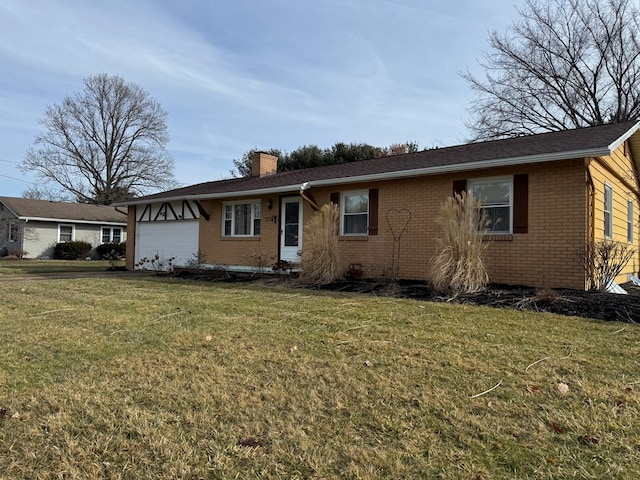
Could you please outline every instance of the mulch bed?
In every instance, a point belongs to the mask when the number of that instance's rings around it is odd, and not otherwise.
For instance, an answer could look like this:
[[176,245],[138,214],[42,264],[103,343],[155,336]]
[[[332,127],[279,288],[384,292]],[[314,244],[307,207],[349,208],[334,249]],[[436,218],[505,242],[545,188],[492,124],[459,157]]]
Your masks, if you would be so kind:
[[386,285],[378,282],[362,280],[338,282],[320,288],[328,290],[343,291],[381,295],[389,295],[401,298],[407,298],[427,301],[446,302],[503,308],[509,308],[612,321],[632,323],[640,322],[640,288],[630,283],[622,285],[629,295],[562,289],[538,289],[520,286],[490,285],[485,291],[473,294],[465,294],[452,298],[445,297],[434,291],[426,282],[400,281]]
[[[629,282],[621,286],[627,291],[628,295],[561,289],[538,289],[520,286],[490,285],[485,291],[473,294],[458,295],[454,298],[448,298],[434,291],[427,282],[413,281],[382,282],[374,280],[344,280],[316,287],[321,290],[348,292],[381,296],[387,296],[437,302],[445,302],[552,313],[556,314],[630,323],[640,322],[640,288]],[[198,273],[180,270],[175,276],[192,280],[235,282],[268,281],[289,281],[289,277],[258,277],[245,274],[231,273],[220,271]]]

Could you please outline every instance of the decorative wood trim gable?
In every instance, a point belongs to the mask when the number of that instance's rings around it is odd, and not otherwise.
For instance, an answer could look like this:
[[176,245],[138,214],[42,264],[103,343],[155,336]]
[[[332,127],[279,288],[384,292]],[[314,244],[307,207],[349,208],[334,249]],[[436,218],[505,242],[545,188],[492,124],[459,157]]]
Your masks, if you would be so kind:
[[188,200],[184,200],[180,202],[166,202],[146,205],[136,221],[141,222],[181,221],[186,220],[197,220],[201,214],[208,220],[208,215],[197,201],[192,202]]

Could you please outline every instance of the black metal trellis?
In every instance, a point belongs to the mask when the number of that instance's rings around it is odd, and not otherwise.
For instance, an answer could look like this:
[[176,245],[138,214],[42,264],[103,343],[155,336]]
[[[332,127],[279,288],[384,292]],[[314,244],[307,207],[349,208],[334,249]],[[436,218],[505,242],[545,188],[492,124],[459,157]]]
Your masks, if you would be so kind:
[[386,211],[386,219],[388,227],[388,231],[392,234],[393,238],[391,268],[391,276],[393,280],[396,280],[398,276],[400,263],[400,249],[402,236],[404,235],[411,220],[411,212],[408,208],[395,209],[397,208],[392,208]]

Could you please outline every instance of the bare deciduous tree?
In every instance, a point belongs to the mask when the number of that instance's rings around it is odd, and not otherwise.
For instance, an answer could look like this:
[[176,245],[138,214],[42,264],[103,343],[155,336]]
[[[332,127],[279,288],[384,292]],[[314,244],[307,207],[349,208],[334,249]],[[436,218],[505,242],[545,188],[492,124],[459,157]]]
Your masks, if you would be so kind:
[[486,140],[640,119],[640,8],[636,0],[526,0],[523,8],[517,10],[520,16],[504,33],[491,32],[489,38],[490,51],[485,53],[482,65],[486,71],[485,78],[478,78],[469,73],[462,74],[477,95],[470,108],[471,118],[467,125],[474,135],[473,140]]
[[84,81],[84,91],[65,98],[62,102],[48,107],[41,122],[45,128],[44,133],[38,135],[21,165],[22,171],[35,172],[47,184],[57,189],[60,197],[74,196],[77,201],[100,204],[109,204],[151,191],[169,188],[175,185],[173,174],[174,163],[164,148],[168,141],[167,114],[155,100],[142,88],[119,77],[100,74],[87,77]]

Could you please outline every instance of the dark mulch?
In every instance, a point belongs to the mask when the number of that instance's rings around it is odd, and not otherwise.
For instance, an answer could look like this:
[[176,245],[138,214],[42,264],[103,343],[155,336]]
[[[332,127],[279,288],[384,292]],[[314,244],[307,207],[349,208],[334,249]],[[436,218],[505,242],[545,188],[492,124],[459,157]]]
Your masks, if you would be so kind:
[[[627,283],[621,286],[627,291],[628,295],[561,289],[538,289],[519,286],[491,285],[484,291],[479,293],[459,295],[454,298],[447,297],[433,290],[428,283],[419,281],[382,282],[374,280],[345,280],[317,287],[321,290],[347,292],[439,302],[445,302],[552,313],[556,314],[630,323],[640,322],[640,287]],[[273,276],[259,277],[246,274],[228,273],[223,270],[206,272],[183,271],[176,273],[178,277],[191,280],[234,282],[242,282],[274,280]],[[276,279],[287,282],[288,275]]]
[[628,283],[621,286],[630,294],[626,295],[563,289],[538,289],[520,286],[490,285],[485,291],[473,294],[465,294],[450,298],[436,292],[425,282],[403,281],[387,284],[366,280],[337,282],[320,288],[328,290],[344,291],[380,295],[390,295],[401,298],[408,298],[428,301],[447,302],[534,311],[605,320],[633,323],[640,322],[640,287]]

